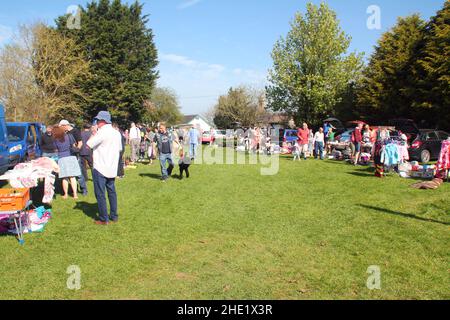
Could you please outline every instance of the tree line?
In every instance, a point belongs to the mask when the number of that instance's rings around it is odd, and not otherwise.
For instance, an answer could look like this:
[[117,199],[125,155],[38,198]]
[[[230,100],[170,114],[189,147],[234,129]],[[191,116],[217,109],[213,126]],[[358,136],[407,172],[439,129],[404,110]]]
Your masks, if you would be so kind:
[[124,4],[119,0],[101,0],[89,2],[85,7],[80,7],[78,27],[74,28],[70,23],[71,16],[65,15],[56,18],[56,27],[51,27],[43,23],[21,26],[17,40],[3,47],[0,53],[0,102],[5,105],[8,118],[17,121],[33,121],[52,122],[65,118],[77,123],[91,120],[100,110],[109,110],[118,123],[124,126],[130,122],[157,121],[163,119],[174,124],[182,117],[176,93],[167,88],[156,88],[156,82],[159,75],[156,69],[158,64],[157,51],[152,30],[147,27],[149,17],[142,13],[143,6],[137,2],[130,4]]
[[[291,23],[291,28],[286,37],[281,37],[275,44],[272,52],[273,66],[269,72],[268,83],[266,88],[267,110],[285,113],[297,123],[307,122],[316,126],[321,125],[324,119],[333,116],[346,120],[362,119],[374,124],[385,124],[388,119],[399,118],[409,118],[415,120],[420,126],[435,127],[450,130],[450,2],[446,0],[443,7],[428,22],[424,21],[416,14],[403,18],[399,18],[395,26],[381,36],[369,61],[364,63],[364,53],[348,52],[351,40],[350,36],[344,33],[335,12],[324,2],[319,6],[309,3],[305,14],[297,13]],[[216,125],[220,126],[230,113],[234,114],[233,122],[248,122],[246,117],[239,118],[239,114],[248,114],[245,110],[255,110],[255,103],[249,104],[248,93],[238,89],[231,89],[227,94],[219,98],[214,110]],[[250,126],[257,124],[258,117],[254,116]]]
[[[257,124],[269,112],[282,112],[293,118],[296,123],[306,122],[318,126],[326,117],[335,116],[343,120],[363,119],[371,123],[381,123],[390,118],[411,118],[423,126],[450,129],[449,95],[450,85],[450,0],[445,0],[442,8],[428,22],[415,15],[399,18],[395,26],[381,36],[373,53],[366,62],[363,53],[349,52],[351,37],[343,31],[336,14],[326,3],[307,5],[305,14],[297,13],[291,23],[290,32],[275,43],[272,53],[273,65],[268,74],[268,84],[263,92],[244,85],[231,89],[219,98],[211,116],[218,127],[227,128],[238,124],[249,127]],[[176,92],[168,88],[157,88],[158,70],[158,56],[152,29],[148,27],[149,17],[143,14],[143,6],[138,2],[125,4],[118,0],[97,0],[79,8],[79,28],[71,27],[69,14],[58,17],[54,27],[39,23],[21,26],[17,40],[0,49],[0,103],[5,105],[8,118],[18,121],[35,121],[50,122],[66,118],[78,124],[91,119],[101,110],[108,110],[123,127],[133,121],[151,123],[163,120],[173,125],[182,118]]]

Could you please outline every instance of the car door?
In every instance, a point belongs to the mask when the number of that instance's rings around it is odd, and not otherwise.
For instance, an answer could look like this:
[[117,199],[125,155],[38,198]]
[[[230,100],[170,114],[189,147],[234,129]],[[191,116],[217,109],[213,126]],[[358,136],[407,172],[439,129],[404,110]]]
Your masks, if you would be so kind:
[[36,151],[37,137],[36,130],[34,125],[31,125],[28,127],[27,138],[26,144],[27,142],[28,158],[29,160],[37,158],[36,157]]
[[9,151],[6,126],[4,115],[4,108],[0,103],[0,174],[2,174],[8,170],[9,164]]
[[431,159],[434,160],[438,158],[439,156],[440,151],[441,147],[441,141],[438,136],[437,134],[438,133],[433,131],[428,133],[427,142],[429,152],[430,150],[431,155]]

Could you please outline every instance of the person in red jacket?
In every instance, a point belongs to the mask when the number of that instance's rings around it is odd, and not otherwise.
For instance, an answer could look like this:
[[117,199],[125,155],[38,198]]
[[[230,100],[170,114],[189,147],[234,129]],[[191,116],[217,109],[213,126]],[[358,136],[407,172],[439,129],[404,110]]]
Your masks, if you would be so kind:
[[359,159],[361,151],[361,146],[363,138],[362,135],[363,124],[361,123],[359,123],[355,130],[352,134],[352,141],[355,146],[355,152],[354,163],[356,166],[359,162]]
[[303,128],[298,129],[298,134],[297,132],[298,140],[298,144],[300,148],[300,151],[305,161],[307,159],[306,155],[308,151],[309,137],[309,129],[307,124],[305,123],[303,123]]

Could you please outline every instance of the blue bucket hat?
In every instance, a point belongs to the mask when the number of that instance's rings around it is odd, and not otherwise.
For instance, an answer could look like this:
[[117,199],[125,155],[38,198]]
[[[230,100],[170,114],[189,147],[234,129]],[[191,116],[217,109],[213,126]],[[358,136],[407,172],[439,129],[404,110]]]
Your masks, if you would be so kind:
[[102,120],[109,124],[113,123],[112,122],[111,119],[111,116],[109,112],[105,111],[100,111],[98,115],[93,119],[97,121],[102,121]]

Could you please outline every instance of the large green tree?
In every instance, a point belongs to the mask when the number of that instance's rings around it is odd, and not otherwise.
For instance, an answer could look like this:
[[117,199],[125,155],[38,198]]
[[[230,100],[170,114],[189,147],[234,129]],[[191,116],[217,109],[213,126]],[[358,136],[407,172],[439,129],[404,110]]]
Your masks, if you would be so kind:
[[181,120],[183,116],[180,110],[180,108],[177,95],[172,89],[168,88],[155,88],[152,93],[150,99],[144,102],[146,110],[143,121],[149,124],[155,124],[159,122],[164,122],[168,125],[175,125]]
[[389,31],[383,34],[377,45],[368,65],[364,72],[364,77],[361,84],[361,88],[358,93],[358,109],[360,114],[366,115],[369,120],[379,122],[389,118],[402,117],[414,118],[419,113],[412,108],[412,102],[417,93],[416,89],[417,83],[417,75],[414,71],[414,65],[417,58],[418,48],[419,43],[423,40],[425,23],[418,15],[413,15],[405,18],[399,18],[397,24]]
[[235,88],[230,88],[227,94],[220,96],[215,107],[214,123],[219,128],[228,129],[233,128],[236,124],[240,124],[243,127],[249,127],[257,125],[261,118],[265,113],[263,99],[264,94],[259,91],[243,86]]
[[268,106],[275,111],[284,111],[295,117],[297,123],[305,121],[315,124],[320,123],[325,117],[336,113],[336,106],[341,102],[343,97],[348,91],[348,87],[358,80],[363,66],[362,56],[354,53],[347,54],[350,43],[350,37],[345,34],[341,28],[335,13],[323,2],[319,7],[309,2],[306,14],[297,13],[291,24],[291,29],[286,37],[277,41],[272,52],[273,68],[270,72],[269,78],[270,84],[267,88]]
[[143,6],[137,2],[130,5],[122,4],[120,0],[101,0],[88,3],[86,8],[81,8],[81,24],[79,29],[69,28],[68,15],[57,18],[57,30],[73,38],[82,48],[89,62],[92,77],[87,81],[83,81],[81,85],[86,98],[83,108],[86,115],[92,118],[99,110],[109,110],[119,123],[125,124],[130,121],[141,121],[146,111],[144,104],[150,98],[158,77],[157,66],[157,52],[154,42],[152,30],[147,27],[148,17],[142,13]]
[[415,109],[421,111],[417,113],[417,118],[425,119],[428,123],[445,129],[450,130],[450,1],[445,1],[444,7],[437,12],[436,16],[432,17],[425,28],[423,40],[418,47],[419,53],[414,68],[417,78],[417,93],[414,97],[413,105]]

